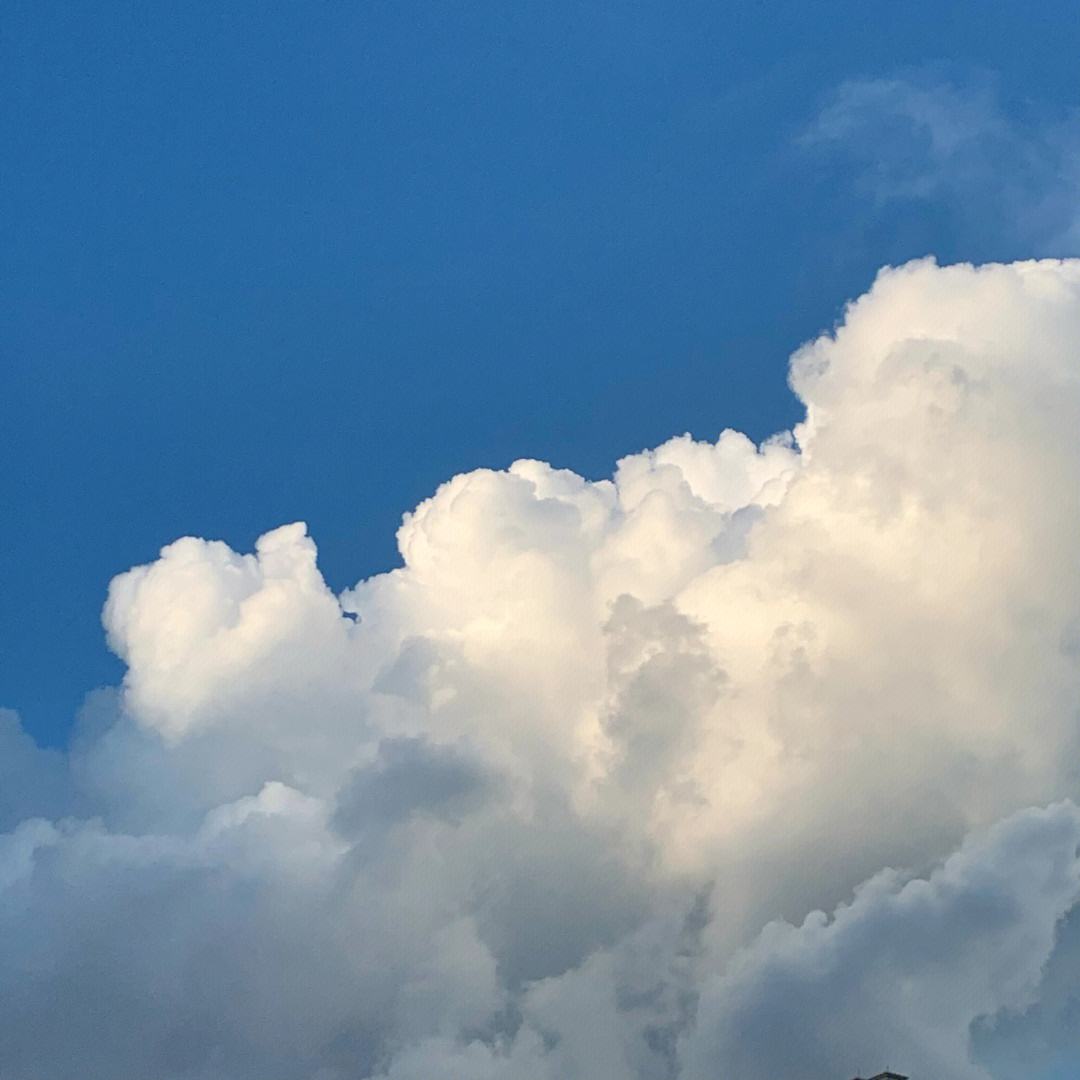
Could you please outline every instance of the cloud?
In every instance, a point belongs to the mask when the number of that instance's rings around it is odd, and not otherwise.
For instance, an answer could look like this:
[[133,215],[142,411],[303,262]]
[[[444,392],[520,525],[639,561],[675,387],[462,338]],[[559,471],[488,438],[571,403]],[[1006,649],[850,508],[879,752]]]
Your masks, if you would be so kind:
[[683,437],[620,461],[611,480],[591,481],[535,460],[454,477],[405,518],[398,535],[403,565],[335,596],[319,574],[314,543],[300,523],[268,532],[249,555],[187,537],[112,582],[103,618],[109,641],[128,666],[122,687],[89,698],[67,755],[37,750],[7,713],[0,731],[0,997],[0,1059],[6,1080],[151,1076],[167,1080],[626,1080],[850,1074],[890,1066],[940,1080],[1016,1076],[1011,1048],[1040,1044],[1047,1067],[1076,1051],[1064,1018],[1080,989],[1075,932],[1080,824],[1078,778],[1080,465],[1073,445],[1080,420],[1080,261],[942,267],[927,259],[883,272],[837,327],[793,356],[790,383],[807,409],[803,423],[760,446],[730,430],[709,444]]
[[64,761],[59,751],[40,749],[21,728],[18,717],[13,711],[0,708],[0,828],[10,828],[29,815],[57,816],[68,811]]
[[[983,835],[972,837],[927,878],[900,882],[895,872],[885,871],[860,886],[853,901],[838,908],[832,918],[812,912],[799,927],[770,923],[755,941],[703,987],[695,1028],[687,1035],[686,1079],[714,1076],[716,1063],[747,1080],[783,1076],[795,1079],[837,1074],[837,1063],[846,1060],[849,1073],[864,1063],[901,1062],[916,1075],[985,1078],[991,1074],[970,1059],[972,1021],[1029,1006],[1036,997],[1044,966],[1054,947],[1054,927],[1080,896],[1080,811],[1071,803],[1059,803],[1044,811],[1020,811]],[[796,1039],[777,1038],[778,1031],[803,1033]]]
[[423,740],[415,738],[391,738],[380,743],[377,761],[372,765],[358,770],[339,793],[335,824],[338,830],[346,833],[373,828],[380,832],[414,814],[423,813],[458,821],[473,808],[483,803],[486,779],[482,771],[452,748],[429,747]]
[[986,76],[953,81],[929,70],[898,77],[847,81],[836,88],[799,140],[802,148],[843,162],[846,173],[855,175],[854,189],[880,206],[887,203],[933,205],[945,208],[968,246],[992,238],[999,248],[1053,254],[1074,253],[1080,240],[1080,216],[1076,211],[1080,185],[1080,117],[1074,111],[1051,116],[1028,103],[1004,103]]

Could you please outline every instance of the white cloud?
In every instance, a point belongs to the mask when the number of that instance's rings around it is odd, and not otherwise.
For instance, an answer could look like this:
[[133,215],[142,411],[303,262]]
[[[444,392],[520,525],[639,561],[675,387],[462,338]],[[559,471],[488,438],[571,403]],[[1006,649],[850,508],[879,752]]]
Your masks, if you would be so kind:
[[335,596],[324,583],[302,524],[266,534],[252,556],[188,537],[113,582],[103,621],[128,669],[122,689],[89,700],[68,757],[34,748],[9,717],[0,731],[0,997],[0,1058],[7,1080],[131,1076],[207,1080],[417,1080],[443,1076],[473,1080],[669,1080],[797,1074],[797,1061],[824,1077],[893,1065],[940,1080],[1010,1076],[1007,1047],[1048,1031],[1080,979],[1054,935],[1077,898],[1077,795],[1080,581],[1073,568],[1080,527],[1080,262],[944,267],[926,260],[883,273],[835,331],[796,353],[791,380],[808,413],[796,432],[759,446],[729,430],[713,445],[683,437],[620,462],[613,480],[593,482],[533,460],[453,478],[406,518],[398,535],[404,566]]

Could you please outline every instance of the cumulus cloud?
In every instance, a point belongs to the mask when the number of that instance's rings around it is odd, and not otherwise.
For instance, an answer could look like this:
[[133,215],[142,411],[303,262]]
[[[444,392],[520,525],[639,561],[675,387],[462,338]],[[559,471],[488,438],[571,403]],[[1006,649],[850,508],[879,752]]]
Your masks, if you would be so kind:
[[1017,1076],[1011,1048],[1041,1044],[1048,1064],[1075,1050],[1063,1020],[1080,990],[1074,907],[1079,896],[1080,585],[1074,548],[1080,532],[1080,261],[941,267],[927,260],[884,271],[838,327],[792,357],[791,385],[807,409],[803,423],[759,446],[732,430],[707,444],[683,436],[620,462],[611,480],[592,481],[534,460],[454,477],[404,519],[398,538],[403,565],[335,596],[318,573],[315,544],[299,523],[266,533],[251,555],[189,537],[113,581],[103,615],[109,642],[128,667],[122,687],[89,698],[66,756],[34,747],[9,713],[0,717],[0,1065],[7,1080],[152,1076],[167,1080],[682,1080],[848,1076],[890,1065],[935,1080]]
[[[1034,1001],[1044,965],[1053,950],[1055,925],[1080,896],[1080,811],[1069,802],[1041,811],[1021,811],[964,845],[927,878],[900,883],[894,871],[884,871],[859,887],[852,902],[840,906],[831,918],[813,911],[799,927],[770,923],[752,944],[703,985],[695,1028],[687,1037],[686,1078],[714,1076],[718,1064],[743,1079],[837,1075],[837,1062],[847,1061],[849,1073],[868,1062],[901,1062],[917,1075],[965,1077],[984,1080],[991,1074],[970,1059],[971,1027],[976,1019],[1026,1007]],[[790,1040],[777,1038],[777,1031],[800,1031],[801,1037]]]

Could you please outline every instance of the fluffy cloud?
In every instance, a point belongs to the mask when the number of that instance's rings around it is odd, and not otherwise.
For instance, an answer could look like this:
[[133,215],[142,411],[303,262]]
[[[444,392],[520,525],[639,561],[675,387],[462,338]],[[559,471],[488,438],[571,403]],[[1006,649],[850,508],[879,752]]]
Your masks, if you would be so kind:
[[[1034,1001],[1044,965],[1053,950],[1055,925],[1080,896],[1080,811],[1069,802],[1041,811],[1022,811],[966,843],[927,878],[901,882],[894,871],[883,872],[859,887],[852,902],[840,906],[831,920],[815,911],[798,928],[785,923],[771,924],[721,972],[704,981],[695,1028],[686,1039],[686,1080],[715,1076],[717,1063],[745,1080],[782,1076],[794,1079],[837,1074],[837,1062],[846,1062],[849,1073],[868,1062],[901,1062],[917,1075],[986,1079],[990,1073],[970,1060],[971,1026],[976,1019],[1026,1007]],[[800,1031],[797,1039],[777,1039],[777,1031]]]
[[1080,894],[1079,816],[1080,580],[1074,569],[1080,525],[1080,262],[940,267],[926,260],[883,273],[834,331],[794,355],[790,383],[807,408],[805,422],[759,447],[732,430],[705,444],[684,436],[620,462],[613,479],[594,482],[534,460],[454,477],[405,519],[398,536],[403,565],[335,596],[319,575],[314,544],[299,523],[266,534],[251,555],[189,537],[113,581],[103,616],[109,641],[128,667],[122,688],[89,698],[67,756],[36,749],[9,715],[0,718],[0,1062],[7,1080],[152,1076],[168,1080],[686,1080],[845,1076],[890,1065],[936,1080],[1014,1076],[1009,1047],[1051,1043],[1071,1052],[1063,1017],[1080,989],[1071,912]]

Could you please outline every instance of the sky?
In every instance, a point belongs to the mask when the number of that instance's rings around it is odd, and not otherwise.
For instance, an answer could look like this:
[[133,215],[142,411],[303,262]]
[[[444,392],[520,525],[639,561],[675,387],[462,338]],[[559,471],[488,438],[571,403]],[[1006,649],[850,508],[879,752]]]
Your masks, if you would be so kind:
[[[816,118],[844,82],[899,77],[984,94],[1007,121],[1061,123],[1077,100],[1072,61],[1080,34],[1067,4],[774,4],[372,4],[88,5],[13,1],[0,23],[0,136],[8,150],[0,177],[2,314],[0,406],[3,697],[39,740],[62,746],[85,690],[117,682],[123,671],[104,647],[98,617],[108,579],[184,533],[221,537],[244,549],[273,524],[302,517],[319,535],[322,569],[338,589],[396,563],[393,535],[402,515],[452,473],[533,455],[599,478],[620,457],[683,431],[713,439],[726,424],[759,438],[792,425],[799,411],[785,384],[787,354],[831,323],[881,266],[934,252],[942,261],[1030,256],[1031,238],[1013,231],[979,177],[971,180],[985,212],[973,222],[954,191],[881,201],[857,176],[871,167],[873,132],[854,132],[843,155],[806,142]],[[920,134],[900,128],[890,167],[926,157]],[[1018,161],[1016,185],[1039,181]]]
[[82,5],[11,0],[0,27],[0,822],[0,1071],[11,1080],[153,1076],[181,1080],[824,1080],[896,1068],[918,1080],[1060,1080],[1080,1073],[1080,725],[1080,586],[1075,577],[1080,399],[1080,27],[1069,4],[887,3]]

